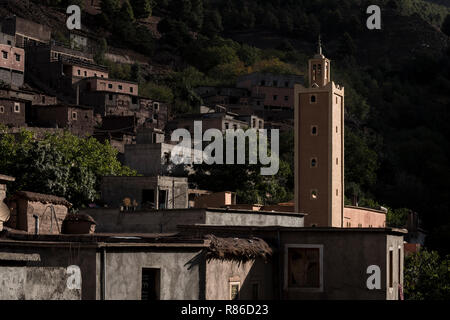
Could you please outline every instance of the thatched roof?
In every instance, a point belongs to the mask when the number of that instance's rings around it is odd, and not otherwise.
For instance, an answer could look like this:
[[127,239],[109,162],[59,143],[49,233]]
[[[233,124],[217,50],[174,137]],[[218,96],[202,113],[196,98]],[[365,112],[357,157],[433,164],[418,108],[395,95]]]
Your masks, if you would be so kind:
[[72,207],[72,204],[64,198],[52,195],[36,193],[35,192],[23,191],[17,191],[12,197],[13,201],[15,199],[25,199],[30,201],[46,203],[49,203],[57,205],[63,205],[69,208]]
[[270,246],[263,240],[259,238],[223,238],[212,235],[207,235],[206,238],[210,241],[210,245],[207,251],[207,259],[232,260],[242,262],[253,260],[257,258],[262,258],[266,261],[270,255],[271,256],[273,252]]

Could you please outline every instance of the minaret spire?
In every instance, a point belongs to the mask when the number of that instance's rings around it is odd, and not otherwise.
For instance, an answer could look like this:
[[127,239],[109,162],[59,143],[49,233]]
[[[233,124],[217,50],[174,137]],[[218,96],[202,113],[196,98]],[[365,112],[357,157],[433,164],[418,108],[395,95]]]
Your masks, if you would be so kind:
[[321,39],[320,32],[318,36],[318,41],[317,52],[319,55],[323,55],[322,54]]

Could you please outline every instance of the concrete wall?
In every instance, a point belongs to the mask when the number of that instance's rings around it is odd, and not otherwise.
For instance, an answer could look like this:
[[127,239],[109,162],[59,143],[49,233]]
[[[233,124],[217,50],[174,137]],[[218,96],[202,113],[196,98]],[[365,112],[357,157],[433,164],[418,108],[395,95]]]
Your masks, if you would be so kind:
[[0,300],[81,300],[81,289],[69,289],[67,286],[69,275],[66,268],[56,267],[0,267]]
[[252,211],[246,212],[233,211],[224,209],[225,210],[216,210],[212,211],[211,209],[206,212],[206,217],[205,224],[210,225],[244,226],[274,226],[297,227],[303,227],[303,216],[292,214],[293,215],[263,212],[259,211],[253,212]]
[[[387,286],[387,258],[389,254],[388,247],[393,246],[396,251],[403,240],[402,236],[387,235],[383,232],[359,231],[348,229],[337,231],[322,232],[318,231],[285,232],[281,234],[283,267],[283,277],[284,281],[283,290],[284,299],[374,299],[382,300],[396,298],[395,292],[397,288],[393,289],[390,295]],[[322,260],[321,268],[323,288],[319,290],[292,288],[287,288],[287,247],[297,245],[317,245],[322,246]],[[369,290],[366,285],[368,277],[367,268],[372,265],[380,266],[381,273],[381,289]],[[394,252],[394,270],[398,274],[397,258]],[[394,274],[394,287],[396,278]],[[399,250],[403,251],[403,245]]]
[[[4,257],[0,256],[0,267],[5,261],[8,267],[13,268],[9,272],[7,279],[18,279],[13,281],[18,284],[24,283],[18,286],[11,285],[15,296],[20,295],[24,290],[26,295],[21,298],[30,299],[76,299],[93,300],[96,298],[96,250],[94,245],[68,242],[51,242],[45,245],[29,241],[9,241],[0,240],[0,252],[3,256],[10,254],[12,258]],[[79,266],[81,273],[81,292],[71,292],[67,291],[66,287],[68,276],[65,271],[69,265],[74,265]],[[26,282],[18,281],[21,276],[26,271]],[[11,294],[4,291],[3,284],[0,288],[0,295]],[[0,280],[4,273],[0,269]],[[33,259],[28,258],[33,255]]]
[[155,268],[160,269],[160,300],[198,300],[200,297],[200,289],[201,277],[204,277],[204,270],[202,275],[200,274],[201,268],[201,262],[196,262],[196,257],[200,254],[200,250],[190,249],[140,249],[134,252],[128,249],[113,249],[108,249],[106,255],[106,300],[140,300],[142,287],[142,268]]
[[97,224],[96,228],[96,232],[138,233],[169,232],[174,232],[178,231],[177,225],[191,225],[200,224],[226,226],[288,226],[303,227],[303,217],[296,215],[287,215],[272,213],[255,213],[251,212],[226,210],[186,209],[178,209],[151,211],[139,211],[121,212],[117,209],[98,208],[96,209],[87,209],[81,210],[81,213],[85,213],[93,217]]
[[[240,286],[239,296],[239,300],[251,300],[256,298],[259,300],[268,300],[273,299],[274,292],[273,281],[273,270],[271,261],[267,263],[261,259],[254,260],[243,263],[235,262],[237,261],[219,260],[214,259],[206,262],[206,300],[230,300],[230,284],[238,282]],[[254,285],[258,285],[257,297],[253,296]]]

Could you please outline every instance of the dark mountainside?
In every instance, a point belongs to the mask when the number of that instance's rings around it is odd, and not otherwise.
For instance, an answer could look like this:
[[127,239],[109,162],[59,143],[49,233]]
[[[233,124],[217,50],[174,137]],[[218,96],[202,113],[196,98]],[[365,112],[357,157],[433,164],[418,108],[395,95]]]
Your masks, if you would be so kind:
[[[109,65],[113,76],[140,82],[140,90],[144,95],[172,102],[175,113],[193,111],[202,102],[192,89],[200,85],[232,85],[238,75],[256,71],[267,71],[285,73],[303,73],[308,59],[315,51],[317,36],[321,34],[324,54],[332,60],[332,79],[346,87],[346,132],[345,177],[347,199],[358,196],[360,205],[374,207],[381,205],[389,207],[388,222],[393,226],[403,226],[406,218],[404,207],[419,212],[429,232],[429,246],[449,254],[450,232],[450,199],[449,194],[450,168],[449,93],[450,89],[449,10],[447,1],[395,0],[386,1],[338,0],[175,0],[131,1],[103,0],[104,13],[96,16],[83,14],[83,25],[88,28],[84,33],[98,40],[97,61]],[[11,13],[52,26],[55,39],[64,40],[65,6],[78,1],[53,0],[39,1],[1,1],[0,15]],[[283,191],[277,200],[288,201],[293,189],[293,134],[282,139],[281,157],[287,165],[274,181]],[[117,50],[148,59],[138,67],[128,68],[105,61],[106,41],[108,50]],[[376,3],[382,8],[382,30],[368,30],[366,26],[366,7]],[[158,26],[159,37],[154,37],[146,28],[148,9],[147,3],[152,5],[151,15],[162,19]],[[221,190],[237,189],[230,180],[217,177],[214,185]]]

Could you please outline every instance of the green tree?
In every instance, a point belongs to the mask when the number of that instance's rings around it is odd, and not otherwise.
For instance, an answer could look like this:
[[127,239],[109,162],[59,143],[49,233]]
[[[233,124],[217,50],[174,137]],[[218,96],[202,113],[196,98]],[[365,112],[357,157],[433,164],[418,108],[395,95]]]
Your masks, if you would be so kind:
[[150,17],[152,13],[152,9],[155,5],[155,4],[152,0],[131,0],[131,4],[135,18],[139,19],[144,18]]
[[450,256],[447,256],[441,259],[436,251],[432,251],[420,250],[419,252],[406,257],[405,259],[404,278],[404,288],[405,298],[411,300],[450,300]]
[[67,132],[63,134],[49,134],[41,140],[34,139],[31,132],[23,130],[16,137],[11,134],[4,134],[0,140],[0,171],[16,177],[16,181],[10,186],[10,192],[19,191],[31,191],[51,194],[64,197],[74,204],[74,208],[80,208],[99,198],[100,181],[102,176],[111,175],[136,175],[134,171],[121,165],[117,158],[117,150],[113,149],[107,142],[103,144],[92,138],[79,138]]

